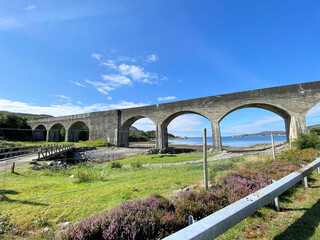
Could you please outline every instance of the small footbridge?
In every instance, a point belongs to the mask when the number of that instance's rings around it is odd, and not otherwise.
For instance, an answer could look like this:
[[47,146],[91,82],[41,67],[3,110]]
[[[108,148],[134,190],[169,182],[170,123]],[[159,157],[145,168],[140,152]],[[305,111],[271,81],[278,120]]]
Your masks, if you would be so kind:
[[16,166],[33,161],[37,161],[46,160],[67,152],[74,149],[74,144],[59,145],[57,144],[51,144],[49,145],[28,146],[18,147],[4,148],[0,148],[0,173],[5,172],[13,166]]

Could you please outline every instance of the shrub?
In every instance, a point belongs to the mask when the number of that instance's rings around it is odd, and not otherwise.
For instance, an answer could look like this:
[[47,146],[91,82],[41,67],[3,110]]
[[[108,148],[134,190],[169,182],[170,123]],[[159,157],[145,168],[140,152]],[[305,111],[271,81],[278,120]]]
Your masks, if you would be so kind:
[[91,164],[85,163],[81,163],[77,165],[75,169],[74,174],[77,177],[73,180],[77,183],[89,182],[101,180],[99,181],[106,181],[108,176],[108,173],[106,173],[105,169],[102,169],[102,170],[94,168]]
[[174,207],[168,200],[158,195],[156,195],[147,197],[146,199],[123,203],[119,207],[108,212],[108,213],[82,220],[66,230],[60,232],[60,237],[66,240],[77,239],[79,240],[84,239],[88,240],[93,239],[107,239],[111,240],[132,239],[160,239],[176,231],[181,228],[181,224],[178,222],[174,212]]
[[320,139],[316,132],[315,131],[311,131],[310,134],[299,134],[298,137],[293,143],[296,148],[301,150],[304,149],[312,148],[315,149],[319,149],[320,145]]
[[268,185],[268,180],[263,177],[261,173],[257,170],[252,170],[242,169],[236,172],[231,172],[224,176],[219,179],[221,184],[218,188],[222,193],[228,195],[228,201],[231,203],[236,201],[262,188]]
[[308,163],[312,162],[315,158],[319,156],[319,152],[317,150],[313,149],[305,149],[301,150],[288,150],[281,153],[277,155],[277,160],[281,161],[282,162],[286,162],[296,164]]
[[130,164],[131,166],[132,167],[139,168],[143,166],[140,160],[136,160],[138,161],[135,161]]
[[121,168],[122,166],[122,164],[118,161],[112,161],[110,167],[113,168]]
[[188,218],[190,215],[194,217],[194,219],[199,220],[226,206],[229,204],[226,195],[220,196],[213,192],[207,192],[203,191],[199,192],[191,191],[187,191],[185,192],[181,192],[178,196],[178,200],[175,205],[177,217],[184,226],[188,226]]

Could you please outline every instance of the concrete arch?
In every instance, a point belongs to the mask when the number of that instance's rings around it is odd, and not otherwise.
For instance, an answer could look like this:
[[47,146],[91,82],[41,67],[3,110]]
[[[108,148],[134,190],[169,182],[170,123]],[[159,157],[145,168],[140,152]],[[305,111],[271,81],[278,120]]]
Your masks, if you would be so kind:
[[137,121],[141,119],[146,118],[148,119],[156,125],[156,123],[151,119],[147,117],[142,115],[137,115],[139,116],[134,116],[130,118],[125,121],[124,122],[120,127],[119,139],[119,143],[120,147],[129,147],[129,131],[131,126]]
[[246,108],[258,108],[270,111],[278,115],[284,119],[285,119],[291,116],[290,115],[288,111],[281,107],[277,106],[273,104],[263,103],[250,103],[246,104],[242,104],[229,109],[228,110],[228,111],[218,118],[218,122],[222,121],[226,116],[235,111]]
[[49,131],[48,138],[48,142],[58,142],[65,141],[66,132],[66,128],[60,123],[56,123],[52,125]]
[[186,110],[185,110],[183,111],[179,111],[170,115],[166,117],[164,121],[163,121],[161,125],[166,126],[168,126],[169,125],[171,121],[180,116],[187,114],[194,114],[199,115],[209,120],[210,122],[210,119],[203,114],[195,111],[189,110],[190,111]]
[[69,142],[73,142],[84,141],[89,140],[89,128],[87,124],[82,121],[76,121],[68,129],[66,138],[68,141]]
[[37,126],[36,126],[33,131],[33,137],[34,141],[46,141],[47,137],[47,131],[46,127],[42,124],[41,124]]
[[[276,105],[275,104],[265,103],[257,102],[259,103],[249,103],[243,104],[229,108],[227,112],[223,113],[218,119],[218,123],[220,123],[226,116],[235,111],[238,110],[246,108],[258,108],[266,110],[274,113],[283,118],[284,122],[285,122],[286,136],[288,142],[292,139],[296,138],[298,133],[297,130],[297,126],[295,125],[299,125],[303,126],[306,125],[305,122],[305,117],[297,116],[296,116],[292,113],[284,108]],[[304,129],[301,131],[305,131]]]
[[[182,110],[184,111],[179,111],[169,115],[163,121],[157,125],[157,148],[163,148],[168,147],[168,125],[176,118],[183,115],[188,114],[195,114],[203,117],[210,121],[212,123],[210,119],[206,116],[203,114],[196,111],[190,110]],[[219,137],[219,141],[221,142],[220,135]]]

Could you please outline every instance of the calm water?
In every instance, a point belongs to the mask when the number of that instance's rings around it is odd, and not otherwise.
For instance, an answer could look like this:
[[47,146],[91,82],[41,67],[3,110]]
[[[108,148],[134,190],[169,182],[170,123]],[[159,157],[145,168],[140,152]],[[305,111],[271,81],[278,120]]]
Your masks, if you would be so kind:
[[[265,143],[270,143],[271,145],[271,137],[269,136],[261,136],[257,137],[222,137],[222,145],[226,146],[235,147],[248,147],[256,144]],[[182,144],[187,145],[202,145],[203,141],[202,137],[190,137],[187,139],[181,139],[169,140],[169,143],[178,145]],[[274,141],[277,142],[285,141],[287,137],[283,136],[274,136]],[[208,145],[212,144],[212,137],[208,137],[207,139],[207,143]]]

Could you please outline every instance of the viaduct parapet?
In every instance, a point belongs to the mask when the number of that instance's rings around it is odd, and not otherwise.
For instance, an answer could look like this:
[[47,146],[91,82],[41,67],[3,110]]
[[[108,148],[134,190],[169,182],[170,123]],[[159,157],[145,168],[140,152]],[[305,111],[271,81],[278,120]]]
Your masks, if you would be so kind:
[[[213,146],[213,150],[220,151],[222,149],[219,123],[225,117],[232,112],[239,109],[253,107],[265,109],[275,113],[284,119],[286,131],[287,140],[296,139],[299,133],[308,133],[305,116],[320,100],[320,81],[312,82],[254,90],[187,100],[127,109],[105,111],[60,117],[49,118],[27,121],[33,130],[35,139],[39,140],[54,141],[78,141],[83,133],[81,129],[87,129],[88,140],[105,139],[121,147],[129,147],[129,129],[136,120],[143,118],[149,118],[156,126],[156,147],[160,149],[168,146],[168,126],[172,120],[181,115],[191,113],[201,115],[210,121],[212,126]],[[65,128],[65,139],[61,139],[60,130]]]

